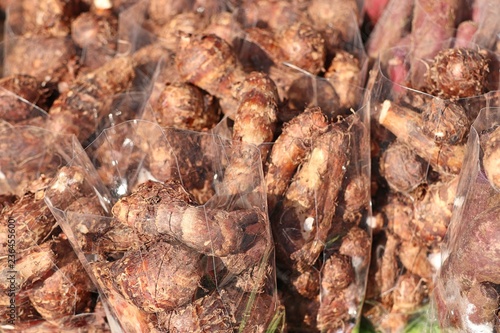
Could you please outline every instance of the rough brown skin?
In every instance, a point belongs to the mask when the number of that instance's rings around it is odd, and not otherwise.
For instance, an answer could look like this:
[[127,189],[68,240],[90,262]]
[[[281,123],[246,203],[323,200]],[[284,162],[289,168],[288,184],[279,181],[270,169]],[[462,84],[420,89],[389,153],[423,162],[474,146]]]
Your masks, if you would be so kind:
[[68,242],[66,252],[58,253],[64,257],[59,261],[58,268],[51,276],[44,279],[42,283],[34,286],[30,294],[30,301],[43,318],[49,321],[53,321],[66,316],[71,316],[77,313],[81,313],[91,306],[93,284],[75,254],[71,249]]
[[321,34],[325,42],[325,49],[332,55],[337,49],[342,49],[345,44],[353,39],[354,32],[360,22],[360,10],[355,0],[312,0],[307,7],[307,12],[310,20]]
[[42,115],[42,114],[39,110],[34,108],[34,105],[39,105],[44,107],[47,93],[47,89],[43,89],[40,83],[35,78],[28,75],[17,74],[0,79],[0,119],[13,123]]
[[234,315],[228,308],[221,298],[218,292],[215,291],[191,303],[176,309],[172,311],[161,315],[159,321],[158,326],[161,331],[175,332],[179,332],[183,331],[197,333],[211,332],[226,333],[230,333],[234,332],[235,320]]
[[35,78],[44,85],[55,86],[61,82],[74,75],[71,71],[73,70],[72,65],[77,57],[75,46],[68,38],[50,37],[36,37],[32,38],[24,38],[18,39],[8,48],[6,56],[4,60],[6,66],[4,75],[21,74],[29,75]]
[[421,305],[423,300],[425,296],[424,286],[421,281],[420,277],[410,273],[405,273],[398,278],[395,288],[392,294],[393,298],[393,304],[392,311],[396,313],[410,314],[416,310]]
[[184,11],[189,8],[192,4],[194,0],[179,0],[171,1],[167,3],[161,0],[153,0],[148,3],[148,14],[150,18],[155,24],[159,25],[163,25],[169,22],[172,17]]
[[109,303],[112,304],[111,310],[114,316],[121,326],[126,332],[153,332],[157,333],[158,331],[154,330],[150,322],[151,321],[156,320],[156,317],[143,311],[123,297],[120,292],[116,289],[112,282],[114,278],[109,269],[110,264],[104,263],[92,263],[90,266],[91,271],[97,282],[101,292],[105,295]]
[[98,254],[105,256],[123,253],[129,250],[139,248],[143,241],[148,241],[140,238],[133,230],[114,220],[109,218],[105,218],[106,214],[97,197],[92,197],[82,197],[77,199],[67,207],[66,214],[66,221],[71,227],[77,242],[83,252],[86,253]]
[[437,98],[433,98],[431,101],[422,112],[423,124],[423,130],[428,136],[433,138],[438,143],[453,145],[463,144],[469,132],[470,124],[466,110],[458,104]]
[[334,88],[339,98],[339,106],[342,110],[357,109],[358,102],[360,98],[361,92],[360,88],[362,83],[361,72],[361,65],[359,59],[347,51],[339,50],[336,53],[329,67],[324,75]]
[[484,134],[481,139],[481,146],[483,150],[482,164],[485,172],[490,182],[496,189],[500,189],[500,168],[499,164],[500,158],[500,126],[494,129],[489,133]]
[[245,228],[259,222],[259,217],[256,211],[250,210],[240,210],[229,212],[218,209],[203,208],[194,202],[192,198],[178,182],[172,181],[161,183],[148,181],[138,186],[132,194],[119,200],[113,207],[112,212],[119,222],[131,227],[138,233],[155,237],[163,235],[174,237],[193,249],[209,255],[222,256],[243,251],[246,245]]
[[489,70],[489,63],[488,59],[481,51],[467,48],[455,48],[451,49],[446,49],[440,52],[435,56],[426,76],[428,82],[427,86],[424,90],[434,95],[445,99],[449,99],[453,100],[480,95],[486,92],[487,79]]
[[160,38],[160,42],[169,49],[175,52],[178,47],[180,38],[187,35],[194,34],[201,31],[205,28],[207,22],[201,13],[193,12],[184,12],[176,15],[166,24],[156,28],[153,27],[155,34]]
[[443,239],[445,235],[452,215],[453,205],[458,185],[459,177],[455,176],[450,180],[445,182],[441,182],[430,185],[424,197],[415,203],[414,210],[414,217],[411,223],[414,229],[417,240],[431,247],[439,244]]
[[432,281],[432,277],[435,272],[434,269],[427,258],[427,249],[419,244],[413,241],[402,241],[400,246],[398,255],[400,261],[405,268],[410,272],[418,276],[428,283]]
[[383,152],[380,158],[380,172],[391,188],[397,192],[408,193],[425,183],[428,172],[428,164],[414,152],[415,151],[406,144],[398,140],[396,140]]
[[163,127],[172,126],[178,128],[199,131],[208,130],[215,126],[220,120],[220,115],[210,96],[206,95],[197,87],[189,84],[178,82],[166,85],[160,93],[153,106],[153,110],[157,122]]
[[496,319],[496,314],[500,301],[500,297],[497,290],[498,286],[487,282],[485,283],[474,283],[467,293],[467,301],[473,306],[471,312],[466,314],[468,320],[475,324],[493,323]]
[[322,268],[321,291],[321,296],[320,307],[318,313],[317,323],[319,331],[327,331],[342,327],[342,323],[349,319],[346,289],[355,279],[355,274],[351,262],[351,258],[339,254],[335,254],[326,260]]
[[436,170],[443,173],[451,173],[456,174],[460,171],[465,152],[464,145],[438,145],[433,138],[429,138],[422,130],[423,126],[423,120],[419,114],[405,107],[400,106],[393,102],[387,100],[382,104],[378,118],[379,123],[393,133],[400,141],[405,143],[414,149],[417,154],[424,159]]
[[116,57],[103,65],[88,73],[78,78],[71,86],[67,92],[65,92],[55,100],[49,111],[50,118],[46,127],[51,131],[57,133],[64,133],[76,135],[80,142],[85,142],[96,129],[97,124],[106,115],[112,102],[112,96],[125,91],[131,86],[132,80],[135,76],[131,58],[127,57]]
[[277,30],[284,26],[287,26],[299,21],[303,21],[305,14],[297,4],[289,1],[283,0],[272,1],[264,0],[259,0],[255,1],[251,0],[244,0],[237,12],[239,19],[244,27],[250,27],[269,28],[273,30]]
[[221,38],[215,35],[194,35],[181,38],[175,60],[178,72],[182,80],[189,82],[217,97],[223,111],[229,118],[234,119],[236,111],[238,107],[239,101],[236,95],[236,90],[245,77],[242,69],[230,45]]
[[295,175],[286,192],[282,207],[278,210],[272,224],[277,245],[277,256],[286,262],[292,261],[297,267],[311,266],[317,259],[324,247],[328,233],[332,224],[332,220],[336,210],[336,204],[349,156],[349,134],[340,125],[335,125],[327,132],[318,137],[314,142],[309,156]]
[[147,313],[155,313],[161,311],[169,311],[191,302],[199,285],[203,270],[200,254],[180,244],[170,244],[166,242],[160,241],[139,250],[127,252],[123,258],[110,263],[110,273],[114,276],[113,283],[116,289],[128,300]]
[[42,1],[29,1],[13,2],[9,9],[9,17],[8,24],[10,29],[17,35],[22,35],[26,37],[33,36],[66,36],[70,34],[70,20],[74,17],[83,9],[79,5],[80,1],[46,0]]
[[[255,183],[260,178],[258,164],[266,161],[270,148],[269,143],[273,141],[275,132],[277,125],[277,115],[279,98],[275,84],[266,74],[258,72],[251,72],[243,82],[239,94],[239,105],[234,120],[232,138],[234,142],[242,143],[242,145],[236,144],[231,153],[229,164],[226,168],[222,185],[229,195],[235,195],[239,193],[245,193],[254,189]],[[253,145],[257,146],[260,151],[260,162],[255,154],[255,149]]]
[[248,51],[244,56],[246,60],[242,60],[243,63],[248,63],[247,67],[266,72],[273,80],[277,86],[279,95],[281,99],[286,99],[289,91],[296,80],[306,73],[309,75],[315,75],[323,70],[326,54],[323,38],[317,30],[310,24],[298,21],[293,24],[282,27],[277,31],[255,27],[246,29],[244,49]]
[[87,68],[94,69],[104,65],[104,63],[112,59],[117,49],[118,27],[118,17],[110,10],[97,10],[82,13],[71,22],[71,37],[75,44],[84,50],[84,56],[82,60]]
[[312,148],[313,141],[328,129],[328,121],[326,117],[319,108],[309,108],[302,113],[285,124],[280,135],[274,142],[266,167],[266,173],[265,177],[267,189],[268,207],[269,212],[273,211],[276,205],[282,198],[294,174],[298,167],[305,159],[307,154]]

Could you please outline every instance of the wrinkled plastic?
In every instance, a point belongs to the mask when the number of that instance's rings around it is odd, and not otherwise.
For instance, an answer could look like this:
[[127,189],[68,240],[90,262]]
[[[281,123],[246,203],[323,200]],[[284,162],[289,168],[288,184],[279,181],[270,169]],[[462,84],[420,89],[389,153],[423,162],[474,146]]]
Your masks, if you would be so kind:
[[[449,229],[442,250],[442,266],[437,278],[433,301],[438,321],[442,329],[451,332],[490,332],[498,329],[498,319],[495,313],[498,306],[498,270],[497,255],[490,255],[497,252],[498,242],[497,231],[500,222],[498,212],[500,205],[500,195],[498,187],[489,176],[485,160],[485,149],[489,149],[486,143],[487,137],[500,125],[500,109],[496,107],[483,108],[472,126],[467,145],[467,150],[462,168]],[[496,106],[500,102],[497,97]]]
[[[47,196],[46,201],[99,289],[104,300],[113,332],[131,332],[177,329],[195,326],[179,326],[178,315],[184,313],[184,325],[196,325],[198,318],[214,329],[219,324],[227,330],[253,331],[254,327],[260,327],[264,330],[271,327],[280,327],[280,315],[276,291],[272,241],[267,213],[260,152],[254,147],[232,143],[217,136],[161,127],[149,121],[133,120],[106,129],[84,152],[79,152],[67,166],[80,168],[84,174],[85,181],[94,192],[89,194],[87,208],[79,210],[51,205],[51,198]],[[214,242],[213,249],[200,254],[194,245],[206,238],[204,247],[210,249],[212,228],[189,235],[176,235],[158,234],[146,236],[138,230],[118,224],[112,207],[147,181],[160,182],[178,181],[198,202],[193,210],[204,216],[212,211],[223,211],[233,214],[252,211],[258,218],[245,232],[245,248],[239,248],[221,258]],[[157,290],[158,299],[153,295],[153,302],[160,302],[164,296],[162,289],[155,289],[156,283],[176,289],[188,280],[200,278],[195,292],[190,300],[175,299],[177,306],[165,305],[155,310],[141,305],[150,297],[146,290]],[[224,172],[235,150],[246,150],[248,159],[243,170],[253,181],[253,185],[244,192],[231,192],[235,184],[224,183]],[[185,265],[199,265],[196,273],[181,273],[170,280],[162,280],[163,274],[173,274],[169,265],[163,267],[153,264],[147,248],[156,248],[161,239],[174,247],[164,259],[172,265],[178,260]],[[136,270],[123,271],[125,281],[142,280],[136,298],[127,293],[127,288],[118,289],[114,276],[106,275],[121,258],[134,258],[127,262],[122,260],[123,265],[138,265]],[[164,225],[171,222],[153,215],[137,223]],[[201,261],[184,262],[185,257],[174,257],[178,251],[189,252]],[[205,228],[205,223],[213,225],[209,217],[199,227]],[[154,274],[159,268],[164,272],[159,277]],[[144,209],[148,210],[148,203],[142,202]],[[153,278],[144,283],[146,275]],[[192,223],[198,223],[193,214]],[[144,261],[137,256],[140,252]]]
[[462,169],[470,127],[480,109],[494,104],[498,94],[498,83],[492,80],[489,93],[456,100],[441,99],[414,89],[410,81],[410,67],[412,55],[408,47],[403,46],[390,49],[381,55],[369,80],[372,139],[372,177],[377,186],[374,195],[374,241],[372,266],[367,297],[366,315],[382,331],[402,331],[409,322],[428,310],[429,297],[434,287],[434,279],[440,265],[441,245],[449,225],[458,184],[458,176]]
[[71,331],[83,326],[93,327],[97,330],[106,331],[104,313],[96,308],[97,293],[90,279],[86,274],[64,235],[56,225],[56,221],[45,204],[43,197],[47,190],[47,184],[60,168],[73,158],[73,152],[79,144],[74,137],[54,134],[40,127],[17,125],[3,122],[0,129],[2,145],[0,152],[0,194],[2,198],[1,235],[2,240],[0,268],[2,296],[1,297],[0,326],[2,330],[14,332]]

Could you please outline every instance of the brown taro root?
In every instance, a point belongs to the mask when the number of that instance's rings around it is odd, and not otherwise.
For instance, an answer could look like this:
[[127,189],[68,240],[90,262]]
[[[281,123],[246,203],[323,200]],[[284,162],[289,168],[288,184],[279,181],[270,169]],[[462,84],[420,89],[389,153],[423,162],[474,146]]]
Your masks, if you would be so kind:
[[285,0],[277,0],[273,1],[265,0],[244,0],[239,8],[237,14],[239,19],[244,27],[250,27],[269,28],[273,30],[277,30],[284,26],[288,26],[294,23],[305,19],[305,14],[298,2],[293,2]]
[[339,107],[344,110],[347,110],[356,108],[360,97],[360,78],[361,72],[359,60],[358,58],[346,51],[340,50],[336,52],[336,53],[330,65],[325,73],[325,78],[331,83],[335,90],[335,91],[339,98]]
[[481,51],[463,48],[455,48],[453,49],[446,49],[438,53],[430,66],[427,74],[428,86],[425,90],[434,95],[446,99],[456,99],[470,97],[480,95],[486,92],[486,87],[489,68],[489,63],[488,59]]
[[265,177],[267,189],[268,208],[271,214],[276,205],[282,198],[295,172],[299,166],[305,159],[307,154],[311,149],[313,141],[320,135],[328,130],[328,122],[326,117],[320,109],[315,107],[304,110],[304,112],[291,120],[283,126],[281,135],[274,142],[266,167],[266,173]]
[[97,124],[106,115],[112,102],[112,96],[125,91],[130,87],[135,74],[130,57],[116,57],[106,63],[102,66],[80,77],[71,85],[69,89],[57,98],[54,102],[49,112],[50,116],[47,126],[49,130],[58,133],[66,133],[76,135],[80,142],[86,141],[96,129]]
[[275,210],[272,225],[277,245],[277,257],[288,265],[292,265],[298,268],[310,266],[316,261],[324,248],[336,209],[336,203],[339,195],[343,177],[349,157],[349,136],[341,124],[335,124],[325,133],[319,136],[314,142],[310,153],[295,175],[286,192],[282,205]]
[[157,332],[149,322],[157,319],[154,315],[145,312],[129,301],[117,290],[113,283],[114,277],[110,271],[110,265],[106,263],[91,263],[90,268],[93,275],[96,279],[99,286],[100,290],[105,296],[108,302],[113,305],[114,314],[113,315],[118,317],[118,320],[125,332]]
[[281,98],[285,99],[292,83],[303,75],[304,71],[312,75],[316,75],[323,70],[326,54],[323,39],[319,32],[315,30],[313,26],[299,21],[291,25],[280,28],[276,33],[268,29],[258,28],[250,28],[246,30],[245,40],[248,54],[242,62],[248,63],[248,67],[268,72],[271,78],[276,84],[278,89],[278,93]]
[[[62,167],[54,177],[55,181],[49,186],[44,187],[34,192],[28,191],[12,205],[6,208],[2,212],[2,218],[0,227],[6,232],[0,233],[0,239],[3,245],[0,249],[0,253],[4,254],[8,252],[7,243],[7,230],[10,228],[15,228],[16,236],[16,251],[21,251],[35,245],[39,245],[50,235],[57,225],[55,219],[44,201],[45,197],[49,197],[53,205],[64,209],[74,200],[83,195],[83,173],[78,168],[66,167]],[[43,181],[47,183],[50,179]]]
[[70,34],[70,22],[82,9],[80,1],[48,0],[31,1],[27,0],[13,1],[9,9],[9,13],[7,22],[10,29],[16,34],[26,36],[66,36]]
[[184,12],[176,15],[166,24],[160,27],[153,27],[152,29],[159,38],[159,42],[167,48],[173,51],[176,51],[178,47],[180,39],[184,36],[196,33],[204,30],[206,23],[202,14],[197,12]]
[[380,161],[380,172],[391,188],[399,192],[406,193],[411,192],[419,186],[425,183],[428,170],[428,166],[426,162],[415,153],[415,151],[406,144],[398,140],[396,140],[390,144],[388,148],[383,152]]
[[482,164],[487,177],[492,185],[497,189],[500,189],[500,126],[498,126],[488,133],[483,134],[481,140],[481,144],[483,151]]
[[183,331],[197,333],[209,332],[230,333],[234,332],[235,321],[234,314],[230,312],[226,305],[221,298],[218,292],[214,291],[209,294],[191,303],[159,316],[158,328],[162,331],[173,332],[179,332]]
[[328,331],[344,327],[345,323],[350,317],[349,310],[350,304],[346,289],[355,281],[355,274],[350,258],[339,254],[335,254],[326,260],[322,268],[321,291],[321,298],[317,321],[319,331]]
[[461,168],[466,148],[462,145],[453,145],[437,144],[433,138],[431,138],[423,132],[423,120],[421,115],[407,108],[390,101],[386,99],[381,106],[377,121],[395,135],[400,141],[405,143],[410,147],[414,149],[417,154],[425,160],[436,170],[440,172],[458,174]]
[[67,240],[62,240],[57,253],[62,256],[58,261],[56,270],[48,277],[33,286],[29,293],[30,300],[37,312],[41,314],[43,318],[49,321],[55,321],[63,317],[72,315],[83,312],[92,305],[92,293],[93,285],[82,265],[71,248]]
[[101,218],[106,215],[96,196],[90,197],[82,197],[77,199],[67,207],[66,218],[68,223],[72,229],[79,246],[84,253],[98,253],[104,256],[126,252],[127,250],[139,248],[142,243],[138,236],[133,230],[122,224],[114,220],[109,221],[109,218]]
[[27,38],[17,39],[8,47],[4,61],[6,65],[4,70],[6,75],[19,74],[24,74],[32,76],[42,83],[42,86],[48,85],[49,87],[60,85],[66,80],[74,76],[73,72],[76,67],[76,49],[72,42],[67,38],[49,37],[39,37],[35,38]]
[[330,54],[334,54],[336,50],[343,48],[346,43],[351,41],[353,37],[353,32],[357,27],[360,22],[360,10],[358,7],[358,2],[354,0],[312,0],[308,6],[307,11],[308,15],[316,28],[320,31],[325,41],[326,48]]
[[[36,110],[33,105],[37,105],[41,107],[46,107],[45,103],[49,90],[44,88],[35,78],[28,75],[16,74],[0,79],[0,119],[10,122],[17,122],[41,115],[41,113]],[[34,104],[32,105],[28,104],[27,102]]]
[[240,210],[229,212],[219,209],[206,208],[199,206],[177,181],[169,181],[162,183],[148,181],[138,186],[132,194],[119,200],[113,207],[112,212],[119,222],[131,227],[140,234],[154,237],[163,235],[174,237],[183,243],[201,253],[218,256],[223,256],[244,251],[248,241],[246,236],[245,229],[259,222],[259,217],[257,212],[253,210]]
[[429,104],[425,108],[422,113],[423,123],[423,129],[426,134],[438,143],[442,143],[452,145],[460,144],[464,143],[470,128],[470,124],[465,109],[458,104],[437,98],[433,98]]
[[236,90],[244,79],[244,73],[235,55],[231,46],[221,38],[215,35],[194,35],[181,38],[175,60],[178,72],[182,80],[193,84],[213,95],[218,98],[222,110],[229,118],[234,119],[239,102]]
[[106,62],[112,59],[117,49],[118,35],[118,17],[109,9],[107,10],[95,10],[82,13],[71,22],[71,35],[72,39],[83,51],[83,62],[87,68],[94,69],[101,66]]
[[415,236],[417,236],[417,240],[429,246],[438,245],[443,239],[446,233],[447,228],[451,218],[454,201],[458,185],[459,177],[455,175],[451,180],[437,183],[430,185],[424,197],[416,202],[414,208],[414,217],[411,223],[414,228]]
[[114,278],[113,283],[116,289],[128,300],[147,313],[155,313],[161,311],[169,311],[190,302],[199,286],[201,277],[203,273],[203,267],[200,254],[180,244],[172,244],[162,241],[158,241],[139,250],[127,252],[123,258],[110,263],[109,271]]
[[232,195],[253,190],[255,186],[255,180],[260,180],[256,172],[260,169],[255,166],[258,158],[254,153],[254,145],[258,147],[260,151],[260,160],[262,164],[266,161],[270,146],[268,143],[273,141],[275,132],[277,126],[278,96],[275,84],[266,74],[258,72],[252,72],[246,78],[241,85],[239,103],[234,120],[232,138],[235,143],[230,156],[229,164],[226,168],[222,185],[227,193]]
[[170,126],[183,129],[188,129],[196,131],[201,131],[213,128],[219,121],[221,116],[211,96],[207,95],[197,87],[190,84],[179,82],[165,85],[165,86],[152,106],[156,121],[162,126],[166,127]]

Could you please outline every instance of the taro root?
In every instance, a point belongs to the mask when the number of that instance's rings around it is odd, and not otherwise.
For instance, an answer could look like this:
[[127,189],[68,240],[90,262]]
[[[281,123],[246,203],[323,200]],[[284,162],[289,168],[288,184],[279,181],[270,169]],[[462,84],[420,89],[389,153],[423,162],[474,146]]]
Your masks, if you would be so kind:
[[217,97],[223,112],[229,117],[234,119],[239,102],[235,91],[244,79],[244,73],[230,45],[218,36],[212,35],[194,35],[181,38],[175,59],[176,64],[179,75],[184,81],[189,82]]
[[154,237],[163,235],[174,237],[195,250],[208,255],[223,256],[244,251],[248,241],[245,229],[259,222],[259,217],[257,212],[253,210],[238,210],[230,212],[218,209],[200,207],[178,182],[170,181],[163,183],[148,181],[138,186],[136,190],[130,196],[124,197],[115,204],[112,210],[113,214],[119,222],[132,228],[140,234],[149,235]]
[[234,314],[230,312],[218,293],[215,291],[191,303],[164,314],[160,316],[159,323],[159,327],[161,331],[176,332],[187,331],[195,333],[210,332],[230,333],[234,332],[235,321]]
[[360,21],[360,10],[358,7],[358,2],[354,0],[312,0],[307,7],[307,12],[311,21],[322,35],[325,42],[325,46],[329,53],[333,54],[338,50],[343,48],[345,44],[352,39],[352,32]]
[[203,271],[201,257],[199,253],[179,244],[172,244],[162,241],[147,245],[144,249],[127,252],[123,258],[110,263],[109,271],[114,276],[113,283],[116,289],[120,291],[123,296],[144,311],[148,313],[155,313],[161,311],[169,311],[190,302],[198,288]]
[[36,38],[27,38],[17,39],[8,47],[4,61],[6,65],[4,74],[10,75],[15,74],[24,74],[32,76],[44,85],[53,86],[65,86],[65,81],[74,79],[73,73],[77,67],[76,62],[77,58],[76,49],[72,42],[68,38],[52,37],[38,37]]
[[390,144],[388,148],[382,154],[380,162],[380,172],[391,188],[399,192],[407,193],[412,191],[425,182],[428,171],[428,164],[421,158],[406,144],[397,140]]
[[359,60],[353,55],[346,51],[340,50],[336,52],[336,53],[330,65],[325,73],[325,78],[331,83],[335,90],[335,91],[339,98],[339,107],[343,110],[348,110],[356,107],[360,98],[360,78],[361,72]]
[[458,174],[461,167],[465,152],[465,147],[462,145],[438,145],[433,138],[428,137],[423,131],[423,120],[419,114],[405,107],[398,105],[393,102],[387,100],[382,104],[378,119],[381,124],[390,131],[402,142],[413,148],[418,155],[424,159],[436,170],[441,172]]
[[81,143],[88,139],[95,130],[100,120],[106,115],[112,102],[112,96],[128,89],[131,85],[135,74],[130,57],[118,57],[107,62],[102,66],[80,77],[72,83],[68,90],[58,97],[54,102],[49,112],[51,116],[47,125],[49,130],[58,133],[75,134]]
[[58,253],[64,256],[58,262],[57,269],[48,277],[38,284],[34,286],[30,292],[30,300],[37,311],[45,319],[49,321],[54,321],[60,318],[83,312],[92,305],[92,293],[93,285],[75,254],[67,243],[65,251],[59,249]]
[[328,121],[320,108],[310,108],[288,122],[282,128],[282,133],[275,141],[266,166],[266,172],[265,177],[267,189],[268,208],[271,213],[277,204],[282,198],[295,172],[301,163],[305,160],[307,153],[311,150],[313,141],[320,135],[328,130]]
[[461,48],[455,49],[445,49],[437,54],[428,70],[427,77],[429,87],[425,89],[430,93],[436,96],[446,99],[456,99],[480,95],[486,92],[486,82],[489,69],[489,63],[487,58],[479,51],[471,49]]
[[188,129],[197,131],[201,131],[210,129],[216,125],[220,119],[220,115],[212,97],[203,93],[198,87],[185,83],[177,82],[166,85],[160,93],[157,100],[153,103],[153,110],[157,123],[166,127],[170,126],[182,129]]
[[256,173],[260,169],[255,166],[256,158],[253,145],[257,146],[260,151],[260,159],[263,163],[267,158],[268,153],[270,149],[268,143],[273,141],[275,132],[277,126],[278,96],[276,87],[274,83],[266,74],[258,72],[252,72],[246,78],[241,85],[239,93],[239,103],[234,120],[232,139],[235,143],[230,154],[230,160],[225,172],[222,186],[227,193],[232,195],[240,193],[245,193],[255,188],[254,179],[259,179]]
[[336,203],[341,187],[349,152],[348,145],[348,135],[340,125],[335,125],[322,135],[314,142],[308,157],[294,177],[287,190],[281,208],[275,212],[276,216],[272,224],[277,244],[277,256],[286,263],[292,261],[293,265],[297,267],[310,266],[316,261],[324,248],[327,236],[332,224],[332,220],[336,210]]
[[118,29],[118,17],[109,9],[97,9],[91,11],[82,13],[71,22],[71,37],[75,44],[83,50],[83,55],[82,60],[87,68],[94,69],[101,66],[106,62],[112,59],[117,49]]
[[455,197],[458,185],[459,176],[455,176],[450,181],[432,184],[423,198],[415,203],[414,212],[414,217],[411,223],[414,229],[418,240],[429,246],[438,245],[443,239],[446,233],[448,225],[450,221]]
[[[28,75],[18,74],[14,74],[0,79],[0,119],[10,122],[17,122],[41,115],[34,107],[34,104],[45,108],[45,102],[48,94],[48,90],[43,88],[41,84],[35,78]],[[27,102],[32,103],[32,105],[28,104]]]
[[500,126],[495,128],[490,132],[484,134],[481,140],[481,145],[483,149],[484,154],[482,160],[482,164],[487,177],[491,183],[496,189],[500,189],[500,148]]
[[470,125],[465,109],[458,104],[452,102],[448,102],[438,98],[433,98],[428,106],[422,111],[423,125],[424,131],[428,136],[434,138],[435,142],[453,145],[462,144],[466,138],[469,131]]

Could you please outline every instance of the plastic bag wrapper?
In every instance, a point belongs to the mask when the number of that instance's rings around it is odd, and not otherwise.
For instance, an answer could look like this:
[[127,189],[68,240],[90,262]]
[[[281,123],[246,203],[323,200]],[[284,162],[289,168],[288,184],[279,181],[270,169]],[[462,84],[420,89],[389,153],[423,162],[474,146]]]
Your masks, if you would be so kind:
[[[117,125],[105,130],[86,150],[89,158],[85,158],[83,152],[66,167],[82,171],[89,188],[94,188],[94,193],[65,206],[53,205],[51,197],[46,197],[47,202],[88,271],[98,286],[108,311],[108,319],[115,332],[168,331],[182,330],[193,331],[201,330],[231,332],[235,330],[258,332],[280,328],[283,312],[279,309],[276,291],[272,238],[269,226],[260,152],[255,146],[243,145],[225,140],[215,135],[165,128],[149,121],[135,120]],[[236,165],[245,183],[238,183],[236,178],[226,179],[226,171]],[[244,158],[238,162],[233,157],[241,152]],[[95,154],[103,148],[108,155]]]
[[[285,1],[279,2],[260,1],[261,7],[249,1],[233,8],[217,1],[211,6],[204,7],[196,3],[191,7],[186,5],[173,8],[166,6],[171,11],[161,14],[153,12],[156,1],[140,2],[121,14],[119,26],[124,27],[120,39],[128,41],[140,62],[157,64],[160,58],[163,62],[152,95],[155,99],[164,86],[182,81],[195,85],[217,98],[224,114],[233,120],[237,102],[236,97],[239,84],[251,70],[264,72],[276,83],[281,101],[287,104],[286,109],[280,117],[285,122],[302,111],[305,106],[320,105],[333,117],[340,113],[347,113],[351,107],[355,110],[361,106],[359,102],[366,73],[366,58],[356,15],[349,10],[357,7],[354,0],[350,9],[345,8],[346,24],[342,26],[342,31],[331,32],[330,37],[337,40],[329,51],[325,42],[328,23],[323,24],[325,31],[317,29],[313,26],[315,8],[303,8]],[[198,66],[193,64],[200,59],[206,59],[210,66]],[[215,48],[220,50],[220,57],[209,52]],[[291,48],[296,42],[301,51]],[[320,6],[321,1],[310,5]]]
[[[300,131],[306,131],[307,121],[304,117],[312,110],[307,111],[290,122],[273,145],[267,165],[266,179],[268,186],[268,201],[272,228],[275,241],[278,286],[286,311],[287,328],[291,331],[328,332],[352,332],[359,323],[370,259],[371,233],[371,219],[369,166],[369,119],[366,107],[356,112],[317,130],[313,137],[294,143],[293,139],[284,139],[285,135],[295,136]],[[286,175],[287,161],[281,165],[280,154],[285,161],[289,158],[299,162],[282,196],[277,192],[282,179],[273,175]],[[309,145],[309,139],[311,147],[304,157],[299,154],[295,145]]]
[[[458,184],[458,175],[461,169],[465,153],[465,146],[471,125],[481,107],[492,105],[499,94],[492,77],[485,77],[481,91],[466,97],[445,97],[430,89],[425,92],[412,88],[410,67],[412,55],[407,47],[396,47],[382,54],[371,75],[368,85],[370,97],[372,149],[372,168],[374,208],[374,242],[367,299],[366,316],[383,332],[401,331],[414,318],[428,311],[429,296],[432,292],[441,253],[440,246],[449,225]],[[495,67],[496,60],[492,59],[490,63]],[[430,62],[428,70],[432,71],[433,66]]]
[[72,159],[72,153],[79,144],[74,137],[54,134],[42,128],[31,126],[19,126],[5,123],[0,130],[3,144],[0,150],[0,207],[2,211],[0,229],[0,274],[2,278],[0,285],[2,292],[0,298],[0,326],[2,331],[17,332],[64,331],[73,332],[82,327],[93,328],[95,332],[104,332],[108,330],[103,311],[96,307],[98,303],[98,295],[92,282],[86,273],[66,237],[61,231],[44,200],[44,196],[52,194],[55,200],[61,204],[71,197],[71,193],[59,191],[55,188],[47,185],[55,178],[65,176],[58,170]]
[[467,144],[467,148],[459,182],[449,229],[443,245],[442,266],[437,279],[434,297],[437,318],[442,329],[452,332],[493,332],[499,329],[497,310],[499,306],[499,286],[498,241],[497,232],[499,224],[500,190],[498,174],[498,130],[500,123],[500,107],[483,108],[472,126]]

